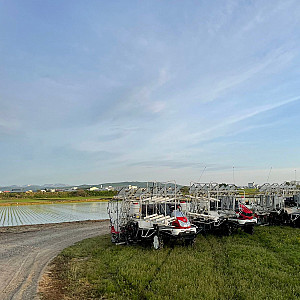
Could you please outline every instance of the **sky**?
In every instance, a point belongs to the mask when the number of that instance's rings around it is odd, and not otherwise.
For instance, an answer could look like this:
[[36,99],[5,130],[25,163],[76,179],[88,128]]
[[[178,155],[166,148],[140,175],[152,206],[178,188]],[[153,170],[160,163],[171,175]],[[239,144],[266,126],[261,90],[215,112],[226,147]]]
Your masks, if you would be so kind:
[[220,1],[114,1],[0,0],[0,185],[62,183],[74,185],[124,181],[162,181],[175,180],[180,184],[215,181],[240,184],[289,181],[300,178],[300,1]]

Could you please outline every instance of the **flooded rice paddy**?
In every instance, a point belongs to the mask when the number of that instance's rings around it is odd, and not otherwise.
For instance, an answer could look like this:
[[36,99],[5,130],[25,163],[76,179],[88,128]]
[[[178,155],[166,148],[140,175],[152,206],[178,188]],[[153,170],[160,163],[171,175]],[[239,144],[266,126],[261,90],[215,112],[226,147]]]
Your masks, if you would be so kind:
[[7,206],[0,206],[0,227],[7,226],[30,225],[40,224],[57,223],[77,221],[108,219],[107,208],[107,202],[90,202],[88,203],[75,203],[55,204],[33,205]]

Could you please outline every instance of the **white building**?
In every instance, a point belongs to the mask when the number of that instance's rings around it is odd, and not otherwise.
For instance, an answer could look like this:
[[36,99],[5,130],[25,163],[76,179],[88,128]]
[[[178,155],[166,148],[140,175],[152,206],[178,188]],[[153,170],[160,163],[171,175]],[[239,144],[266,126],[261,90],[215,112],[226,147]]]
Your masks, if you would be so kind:
[[131,189],[137,189],[138,187],[137,186],[129,185],[128,188]]
[[97,187],[93,187],[89,188],[89,191],[99,191],[99,188]]
[[114,190],[115,189],[111,186],[107,186],[109,187],[105,187],[105,190],[110,191]]

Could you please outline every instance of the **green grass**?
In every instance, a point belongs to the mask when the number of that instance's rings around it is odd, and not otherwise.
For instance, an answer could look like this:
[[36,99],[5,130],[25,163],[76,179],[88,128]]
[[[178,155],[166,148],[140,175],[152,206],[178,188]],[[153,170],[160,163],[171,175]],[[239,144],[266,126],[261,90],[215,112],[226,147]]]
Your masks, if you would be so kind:
[[77,299],[136,299],[268,299],[300,299],[300,229],[285,227],[257,227],[254,236],[248,235],[242,232],[230,237],[198,236],[195,245],[188,248],[178,245],[173,248],[167,247],[158,251],[138,246],[119,246],[111,244],[109,235],[85,240],[64,250],[55,260],[55,276],[64,286],[61,290],[66,298]]

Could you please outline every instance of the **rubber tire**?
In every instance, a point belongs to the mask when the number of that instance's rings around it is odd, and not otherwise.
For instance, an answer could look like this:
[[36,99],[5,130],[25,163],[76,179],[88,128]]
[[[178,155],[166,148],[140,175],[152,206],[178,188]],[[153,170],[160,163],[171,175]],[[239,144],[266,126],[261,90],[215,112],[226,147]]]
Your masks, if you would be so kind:
[[187,239],[184,241],[184,245],[187,246],[193,246],[195,242],[195,239]]
[[245,226],[244,228],[244,232],[249,234],[252,235],[253,235],[254,231],[254,226]]
[[158,235],[155,235],[153,238],[153,240],[152,245],[155,250],[158,250],[163,248],[164,244],[162,237]]

